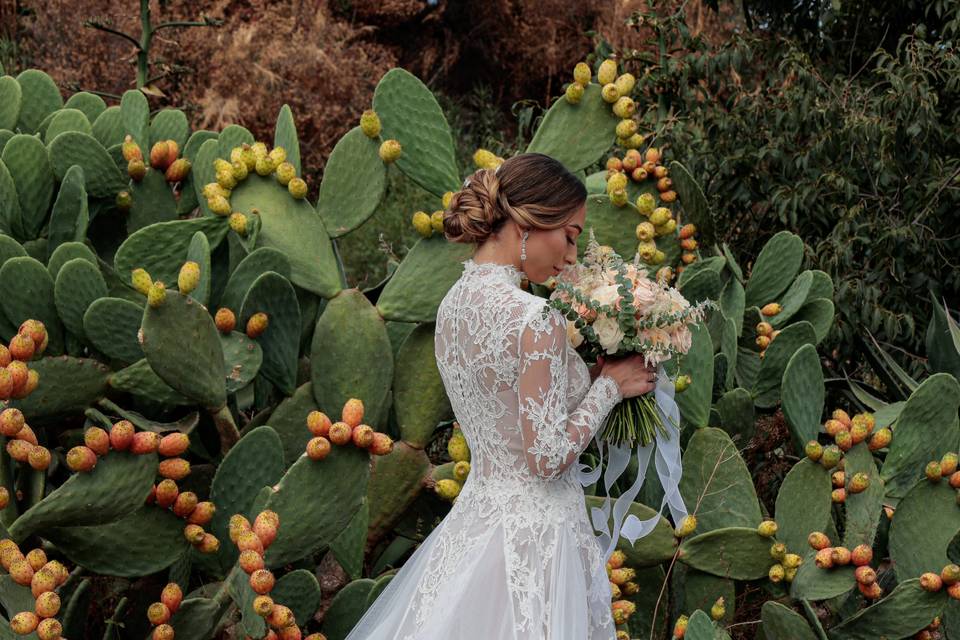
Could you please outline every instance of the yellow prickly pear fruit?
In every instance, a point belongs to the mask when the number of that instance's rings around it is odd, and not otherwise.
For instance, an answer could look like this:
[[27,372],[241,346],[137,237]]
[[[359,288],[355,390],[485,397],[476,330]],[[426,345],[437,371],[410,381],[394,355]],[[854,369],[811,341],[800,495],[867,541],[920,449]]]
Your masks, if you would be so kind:
[[643,144],[645,137],[639,133],[635,133],[627,138],[618,138],[617,143],[622,147],[626,149],[637,149]]
[[203,196],[209,199],[216,195],[222,196],[229,199],[231,192],[229,189],[225,189],[215,182],[205,184],[202,190]]
[[656,234],[658,237],[672,234],[676,228],[676,219],[671,219],[666,221],[663,225],[656,226]]
[[376,112],[372,109],[368,109],[361,114],[360,125],[362,132],[368,137],[372,139],[379,136],[381,129],[381,122]]
[[724,604],[724,599],[721,595],[715,602],[711,608],[710,613],[712,619],[716,621],[720,620],[724,617],[726,612]]
[[287,157],[287,153],[285,149],[281,146],[277,146],[272,149],[268,154],[268,156],[275,166],[277,166],[286,161]]
[[240,212],[233,212],[229,217],[228,221],[230,228],[240,236],[246,236],[247,224],[246,216]]
[[216,172],[216,183],[225,189],[232,189],[236,186],[237,182],[236,178],[234,176],[232,165],[225,169],[221,169]]
[[629,180],[625,173],[619,172],[615,172],[606,180],[606,187],[608,194],[619,189],[626,189]]
[[769,336],[773,332],[773,328],[771,324],[767,322],[763,321],[756,325],[756,331],[757,335],[764,336]]
[[136,182],[140,182],[146,175],[146,166],[142,159],[134,159],[129,160],[127,169],[129,177]]
[[432,219],[430,215],[423,211],[418,211],[413,214],[412,223],[418,234],[425,238],[429,238],[432,235],[433,231]]
[[217,173],[224,171],[232,171],[232,163],[228,161],[221,158],[215,158],[213,162],[214,171]]
[[650,216],[656,208],[656,202],[654,196],[650,193],[643,193],[636,198],[636,205],[637,209],[640,214],[646,216]]
[[691,377],[687,374],[681,375],[676,378],[674,385],[676,392],[682,392],[686,390],[692,382]]
[[199,283],[200,275],[200,268],[198,263],[194,261],[187,261],[182,266],[178,275],[178,288],[181,294],[188,294],[195,290]]
[[620,95],[625,96],[629,95],[632,92],[636,82],[636,78],[630,73],[624,73],[616,78],[614,82]]
[[617,64],[615,60],[611,59],[606,59],[599,67],[597,75],[598,83],[605,85],[609,83],[613,83],[617,77]]
[[220,216],[228,216],[232,211],[229,201],[224,196],[218,195],[207,198],[207,205],[213,213]]
[[592,71],[589,65],[584,62],[578,62],[574,68],[573,74],[575,82],[585,87],[590,83],[592,75]]
[[115,198],[115,204],[117,208],[122,211],[128,211],[132,206],[133,201],[130,192],[126,190],[118,192]]
[[[247,143],[243,143],[240,148],[241,149],[240,158],[247,166],[248,171],[252,171],[255,170],[257,153],[253,147]],[[265,144],[263,147],[265,153]]]
[[649,215],[649,222],[655,226],[664,225],[667,221],[671,219],[671,211],[665,207],[656,207]]
[[638,243],[637,253],[644,262],[651,263],[656,254],[657,248],[655,243],[651,241],[646,241]]
[[442,206],[444,210],[449,209],[452,198],[454,194],[452,191],[448,191],[443,194],[442,199]]
[[616,103],[620,96],[614,84],[610,83],[603,86],[601,90],[601,96],[604,101],[611,104]]
[[382,143],[379,149],[379,156],[383,162],[389,164],[394,162],[402,155],[402,147],[398,140],[392,139],[388,139]]
[[246,164],[242,159],[231,163],[231,172],[236,182],[244,180],[249,175],[249,170]]
[[489,150],[482,148],[478,148],[473,155],[472,159],[475,165],[479,168],[484,168],[486,169],[495,167],[497,163],[497,156]]
[[243,155],[243,147],[237,146],[231,149],[229,157],[231,164],[238,162],[246,164]]
[[147,296],[147,300],[150,307],[154,308],[158,308],[164,303],[166,296],[166,291],[164,283],[160,281],[157,281],[152,284]]
[[144,295],[148,295],[152,286],[153,281],[148,272],[142,268],[137,268],[132,271],[131,277],[132,285],[136,290]]
[[758,527],[758,534],[764,537],[771,537],[775,535],[778,529],[777,523],[772,520],[764,520]]
[[622,207],[627,204],[629,196],[625,188],[619,188],[612,191],[609,193],[611,204],[617,207]]
[[267,156],[268,152],[266,144],[262,142],[256,142],[250,146],[255,158],[258,158]]
[[431,216],[431,222],[433,230],[439,233],[443,233],[444,229],[443,224],[443,220],[444,210],[438,210],[433,212]]
[[584,86],[575,82],[569,84],[566,88],[564,97],[569,104],[579,104],[584,94]]
[[267,154],[262,156],[258,156],[256,160],[255,169],[256,173],[261,176],[267,176],[275,170],[276,166],[271,158]]
[[621,118],[629,118],[636,112],[636,106],[632,98],[625,96],[621,96],[616,101],[612,109],[614,114]]
[[458,462],[463,461],[470,462],[470,451],[465,438],[458,428],[451,437],[447,447],[448,453],[453,461]]
[[695,515],[686,515],[681,521],[675,530],[675,536],[682,538],[692,533],[696,528],[697,523]]
[[619,122],[616,128],[616,136],[619,138],[628,138],[637,132],[638,126],[637,121],[627,118]]
[[773,316],[779,314],[782,309],[781,304],[774,302],[764,305],[761,309],[761,314],[767,317]]
[[664,252],[658,249],[649,263],[656,265],[661,264],[665,261],[666,257]]
[[456,497],[460,493],[461,487],[460,483],[452,479],[442,479],[436,482],[435,489],[436,493],[442,498],[446,500],[450,500]]
[[308,190],[307,184],[302,178],[294,177],[287,184],[288,191],[293,198],[298,199],[302,199],[306,197]]
[[470,463],[466,461],[460,461],[455,463],[454,468],[454,475],[460,482],[464,481],[469,473],[470,469]]
[[785,569],[782,564],[776,563],[770,567],[768,573],[768,577],[771,582],[778,583],[784,579],[785,575]]
[[280,163],[279,163],[276,169],[276,178],[279,183],[284,186],[288,186],[289,182],[296,177],[296,170],[293,164],[285,161]]
[[664,266],[657,270],[655,277],[657,281],[664,285],[669,285],[673,278],[674,273],[672,268],[669,266]]
[[649,241],[653,239],[655,230],[653,225],[649,221],[644,221],[637,225],[636,230],[636,236],[639,241]]

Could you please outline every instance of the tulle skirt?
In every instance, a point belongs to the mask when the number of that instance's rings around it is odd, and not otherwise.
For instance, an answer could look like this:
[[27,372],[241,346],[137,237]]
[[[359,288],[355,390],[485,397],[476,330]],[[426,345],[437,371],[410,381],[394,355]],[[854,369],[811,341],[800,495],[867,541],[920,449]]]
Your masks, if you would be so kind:
[[578,514],[574,519],[552,520],[530,519],[520,513],[526,500],[519,496],[513,513],[481,517],[482,505],[474,500],[469,481],[451,510],[405,562],[347,636],[346,640],[573,640],[615,640],[615,628],[610,611],[611,593],[602,553],[587,519],[582,490],[564,494],[580,504],[567,504],[565,514]]

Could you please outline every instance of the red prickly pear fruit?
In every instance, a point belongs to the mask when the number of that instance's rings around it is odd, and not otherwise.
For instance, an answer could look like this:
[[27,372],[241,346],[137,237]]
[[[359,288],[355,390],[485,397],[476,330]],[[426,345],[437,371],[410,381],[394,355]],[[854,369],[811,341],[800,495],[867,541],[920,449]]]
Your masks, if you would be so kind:
[[844,471],[837,471],[831,474],[831,481],[834,488],[839,488],[844,486],[845,482],[845,475]]
[[27,553],[25,559],[35,571],[40,571],[47,563],[47,557],[45,552],[40,548],[36,548]]
[[92,470],[95,466],[97,462],[97,456],[91,449],[83,445],[79,445],[74,447],[68,451],[66,458],[67,465],[72,471],[79,472],[86,472]]
[[9,573],[12,580],[18,584],[25,586],[30,586],[35,573],[34,569],[30,565],[26,560],[24,556],[15,560],[10,564]]
[[168,166],[174,162],[177,158],[180,152],[178,143],[174,139],[170,139],[166,140],[167,144],[168,158],[167,164]]
[[163,171],[166,169],[169,163],[167,162],[168,156],[167,142],[164,140],[156,142],[151,148],[149,157],[150,165],[154,168]]
[[927,572],[920,576],[920,584],[923,589],[928,592],[936,592],[942,589],[943,585],[943,582],[941,578],[937,573]]
[[352,441],[355,446],[361,448],[367,448],[373,443],[373,429],[369,425],[361,424],[352,429]]
[[817,552],[815,556],[815,562],[816,566],[822,569],[828,569],[833,566],[832,547],[825,547]]
[[160,455],[166,457],[175,457],[180,455],[186,451],[189,446],[189,436],[185,433],[175,432],[162,437],[159,442],[157,451]]
[[277,633],[278,640],[302,640],[302,633],[299,627],[296,624],[289,626],[282,629]]
[[2,401],[10,399],[14,390],[14,384],[13,379],[9,371],[6,370],[3,365],[0,365],[0,401]]
[[332,424],[329,430],[328,438],[333,444],[340,445],[345,445],[352,440],[352,428],[345,422],[339,421]]
[[851,494],[859,493],[865,490],[869,487],[869,476],[863,472],[858,472],[851,478],[848,489]]
[[868,545],[862,544],[856,546],[851,552],[851,562],[856,566],[863,566],[868,565],[872,561],[873,555],[872,548]]
[[843,452],[848,451],[853,445],[853,437],[849,431],[842,431],[833,438],[836,444]]
[[844,424],[848,429],[852,424],[851,419],[847,412],[842,409],[836,409],[832,412],[831,419],[836,420]]
[[252,531],[252,527],[248,519],[241,514],[233,514],[229,521],[229,528],[230,538],[232,542],[236,543],[238,538],[239,534],[245,531]]
[[275,528],[279,528],[280,524],[279,516],[274,510],[263,510],[255,518],[253,526],[253,530],[256,531],[258,523],[261,525],[267,522]]
[[15,398],[19,397],[27,387],[29,375],[30,371],[25,363],[21,361],[14,360],[5,368],[11,377],[12,387],[10,397]]
[[8,347],[0,343],[0,370],[10,364],[13,359],[11,355]]
[[322,436],[316,436],[308,441],[306,448],[306,453],[310,459],[318,461],[323,460],[331,452],[331,442]]
[[373,442],[369,448],[369,451],[374,455],[386,455],[392,452],[394,444],[392,439],[387,434],[379,432],[375,432],[373,438]]
[[142,151],[137,143],[133,139],[131,135],[127,134],[122,143],[121,150],[123,158],[128,161],[135,159],[143,159]]
[[[15,439],[13,440],[9,440],[6,444],[6,449],[11,458],[19,462],[28,462],[29,454],[33,447],[30,443],[24,440]],[[68,466],[69,464],[69,457],[68,459]]]
[[271,612],[267,619],[267,623],[272,627],[276,629],[282,629],[295,624],[295,618],[290,608],[284,605],[275,603]]
[[173,513],[179,517],[186,518],[196,507],[198,503],[198,498],[195,492],[185,491],[178,494],[172,508]]
[[326,636],[321,633],[317,632],[306,636],[305,640],[327,640]]
[[58,580],[58,586],[62,585],[66,581],[69,576],[69,572],[63,564],[56,560],[51,560],[45,564],[43,568],[49,570],[57,576]]
[[343,405],[341,420],[351,427],[351,429],[361,424],[364,416],[364,405],[361,399],[355,398],[351,398]]
[[862,422],[855,422],[850,429],[850,433],[853,443],[857,444],[865,440],[870,435],[869,433],[868,426]]
[[941,471],[943,476],[950,476],[957,471],[958,463],[958,457],[956,453],[952,452],[945,453],[940,461]]
[[239,563],[241,567],[248,575],[259,569],[263,569],[265,567],[263,556],[254,550],[249,549],[242,551],[239,555]]
[[940,464],[938,461],[930,461],[925,468],[925,474],[928,480],[932,482],[939,482],[943,476]]
[[24,414],[19,409],[13,408],[7,408],[0,412],[0,431],[5,436],[10,437],[14,437],[18,434],[25,424]]
[[157,485],[152,485],[150,492],[145,500],[145,504],[150,505],[155,503],[157,490]]
[[23,335],[28,335],[38,347],[38,353],[42,353],[45,349],[48,343],[48,335],[45,326],[41,321],[34,319],[27,319],[22,322],[18,329],[18,334]]
[[176,613],[183,599],[183,594],[182,590],[178,584],[174,582],[171,582],[166,585],[161,593],[161,601],[167,606],[171,613],[171,614]]
[[851,553],[849,549],[840,545],[839,547],[833,547],[831,557],[835,566],[844,566],[850,564],[851,558]]
[[127,170],[129,178],[138,183],[142,181],[146,175],[147,169],[146,164],[141,159],[132,159],[128,161]]
[[246,327],[246,334],[251,339],[259,337],[267,329],[269,322],[269,318],[267,314],[263,312],[257,312],[248,319]]
[[0,487],[0,510],[5,509],[9,503],[9,497],[10,499],[9,491],[4,487]]
[[174,183],[183,181],[187,176],[191,169],[191,162],[185,158],[180,158],[173,161],[166,170],[165,174],[165,178],[168,183]]
[[121,420],[113,425],[110,429],[110,447],[115,451],[126,451],[133,443],[133,437],[135,432],[133,427],[133,423],[128,420]]
[[48,591],[37,596],[35,603],[35,613],[41,618],[50,618],[56,615],[59,611],[61,604],[61,600],[58,594],[54,591]]
[[273,589],[275,582],[275,578],[271,571],[264,569],[257,569],[249,575],[249,583],[254,592],[260,595],[268,594]]
[[10,627],[16,634],[21,635],[29,634],[35,631],[39,625],[40,619],[34,612],[28,611],[23,611],[15,615],[10,621]]
[[272,522],[259,520],[254,523],[254,532],[260,540],[264,549],[267,549],[277,536],[277,527],[274,526]]
[[837,434],[848,430],[848,427],[843,423],[834,419],[828,419],[824,424],[824,429],[827,434],[835,438]]
[[960,487],[960,471],[956,471],[950,475],[949,479],[949,483],[951,487],[956,489]]
[[956,600],[960,600],[960,582],[954,583],[948,586],[947,589],[948,595],[952,598]]
[[134,454],[139,455],[152,453],[156,452],[159,441],[159,435],[151,431],[140,431],[134,433],[129,449]]
[[314,436],[327,436],[330,427],[332,423],[329,417],[324,413],[318,410],[314,410],[309,413],[307,417],[307,427]]
[[14,360],[26,362],[32,359],[36,350],[36,346],[32,338],[28,335],[17,334],[11,338],[8,349],[11,356]]
[[28,464],[34,469],[40,471],[47,469],[51,461],[51,455],[48,449],[44,446],[36,445],[28,453]]
[[155,627],[151,636],[151,640],[174,640],[175,636],[175,632],[172,626],[168,623],[164,623]]
[[877,577],[874,569],[867,565],[857,567],[854,574],[858,583],[866,585],[869,585],[875,582]]
[[865,597],[872,600],[879,599],[882,595],[882,590],[877,582],[875,582],[869,585],[865,585],[861,583],[857,583],[860,591]]
[[35,434],[32,429],[28,424],[25,424],[15,437],[17,439],[26,441],[32,445],[36,446],[38,445],[38,441]]
[[844,502],[846,497],[846,490],[843,488],[838,488],[833,490],[831,494],[831,498],[834,503],[840,504]]
[[219,539],[214,535],[208,532],[206,532],[196,546],[197,550],[202,553],[214,553],[218,551],[219,547]]
[[234,330],[236,326],[236,318],[234,313],[228,308],[222,307],[217,310],[215,317],[215,324],[218,330],[223,333],[228,334]]
[[185,538],[192,544],[198,544],[202,539],[205,532],[204,532],[203,528],[198,525],[191,524],[187,524],[183,530]]
[[187,520],[190,523],[197,524],[203,526],[208,524],[212,519],[216,510],[215,503],[208,501],[202,501],[197,504],[195,509],[188,515]]
[[63,630],[62,623],[58,620],[54,618],[49,618],[45,619],[41,619],[37,627],[36,632],[38,640],[61,640]]
[[942,568],[940,576],[944,584],[951,585],[960,581],[960,566],[953,563],[946,565]]
[[237,537],[236,544],[240,551],[249,550],[253,550],[260,554],[264,552],[263,544],[258,535],[251,530],[241,532]]
[[257,614],[265,618],[269,618],[275,606],[273,600],[267,595],[259,595],[253,599],[252,607]]
[[870,438],[868,445],[868,447],[872,452],[888,446],[892,439],[892,432],[889,428],[885,427],[875,432]]
[[25,557],[20,550],[14,543],[13,546],[5,546],[0,552],[0,565],[9,572],[14,562],[25,560]]
[[99,456],[105,456],[109,452],[110,446],[110,438],[108,432],[99,427],[93,426],[88,429],[84,434],[84,444]]
[[165,603],[161,602],[154,602],[147,608],[147,617],[152,625],[159,625],[168,622],[171,616],[171,612]]

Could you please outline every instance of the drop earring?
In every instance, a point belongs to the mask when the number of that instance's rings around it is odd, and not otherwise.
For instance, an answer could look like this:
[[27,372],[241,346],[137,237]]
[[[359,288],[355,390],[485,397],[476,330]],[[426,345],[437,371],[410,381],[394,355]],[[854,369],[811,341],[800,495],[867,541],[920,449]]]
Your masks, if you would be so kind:
[[528,231],[524,231],[522,238],[521,247],[521,253],[520,257],[521,261],[521,267],[523,270],[523,264],[526,258],[525,243],[529,233]]

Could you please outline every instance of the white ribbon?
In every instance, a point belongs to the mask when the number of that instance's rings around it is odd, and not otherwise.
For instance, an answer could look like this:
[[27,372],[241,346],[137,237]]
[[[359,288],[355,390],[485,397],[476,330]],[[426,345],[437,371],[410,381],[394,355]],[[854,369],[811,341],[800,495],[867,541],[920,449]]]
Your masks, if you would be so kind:
[[[607,500],[603,500],[603,508],[591,507],[591,518],[594,529],[600,532],[596,537],[606,549],[605,558],[609,559],[621,535],[633,544],[638,539],[652,532],[659,521],[665,505],[669,507],[674,523],[678,524],[688,514],[678,487],[682,473],[679,427],[680,413],[674,399],[674,384],[660,364],[657,374],[657,384],[654,390],[657,410],[669,437],[665,437],[655,429],[655,440],[646,446],[636,445],[638,463],[637,476],[632,486],[618,497],[613,504],[613,532],[608,527],[611,501],[609,491],[614,482],[622,475],[630,459],[631,451],[627,445],[610,445],[610,457],[603,479]],[[654,448],[655,452],[655,468],[664,490],[664,496],[656,515],[643,521],[633,514],[626,515],[629,507],[637,495],[643,483]],[[598,436],[603,430],[601,425],[595,436],[601,458],[595,468],[589,470],[589,465],[578,463],[577,476],[583,487],[594,484],[599,478],[603,464],[604,447],[609,444]]]

